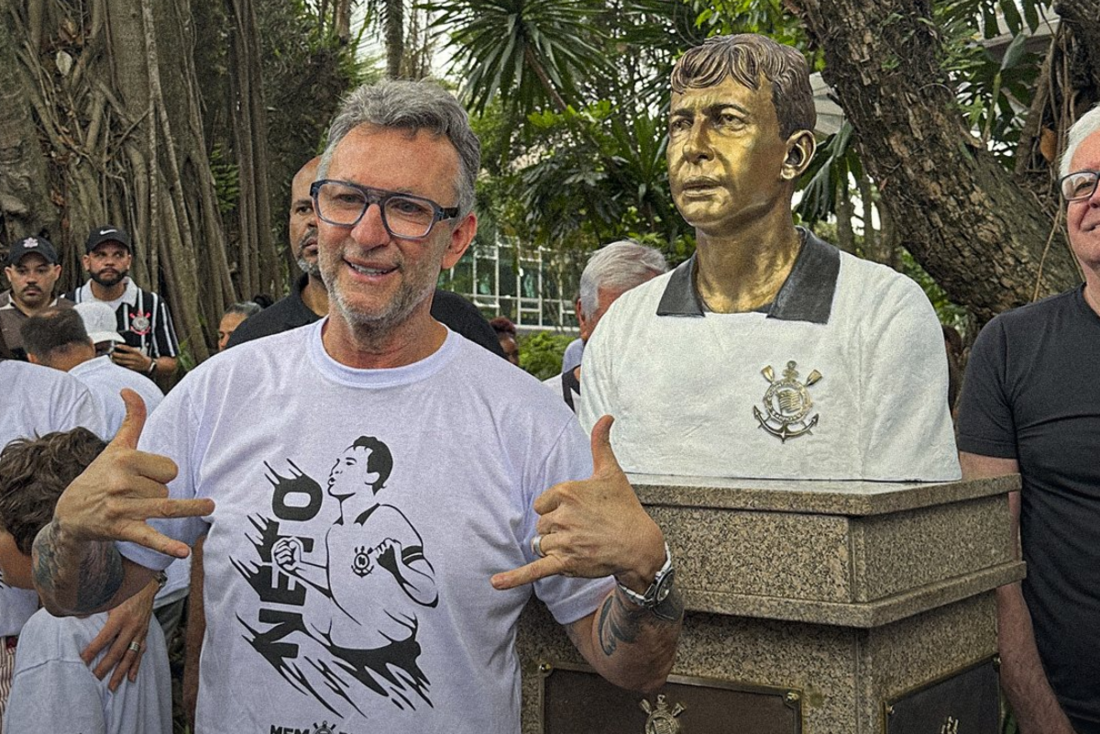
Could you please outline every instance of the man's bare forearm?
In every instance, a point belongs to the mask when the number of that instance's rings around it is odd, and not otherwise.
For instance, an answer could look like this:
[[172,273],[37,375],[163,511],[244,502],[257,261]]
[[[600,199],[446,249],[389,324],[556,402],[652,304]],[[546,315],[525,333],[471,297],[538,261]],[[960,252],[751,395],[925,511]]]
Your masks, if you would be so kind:
[[33,570],[34,582],[45,607],[53,614],[57,616],[95,613],[112,607],[121,588],[125,577],[122,558],[112,542],[82,542],[73,538],[55,519],[40,531],[33,545]]
[[[674,661],[676,646],[682,625],[684,609],[681,593],[675,587],[661,604],[653,609],[646,609],[634,603],[617,589],[608,594],[596,611],[590,630],[571,626],[569,630],[571,638],[592,665],[607,679],[618,686],[632,690],[651,691],[660,687],[665,681]],[[578,638],[580,634],[591,635],[587,641]]]
[[1021,734],[1073,734],[1073,728],[1061,707],[1050,685],[1038,654],[1031,618],[1019,583],[997,588],[997,599],[999,650],[1001,658],[1000,676],[1002,685],[1019,725]]

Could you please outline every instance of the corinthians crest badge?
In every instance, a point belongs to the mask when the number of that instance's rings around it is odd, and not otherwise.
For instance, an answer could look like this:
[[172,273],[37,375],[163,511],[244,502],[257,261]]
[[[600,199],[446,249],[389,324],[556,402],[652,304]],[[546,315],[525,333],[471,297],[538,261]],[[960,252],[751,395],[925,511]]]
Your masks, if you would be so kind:
[[781,379],[776,380],[773,368],[769,365],[761,371],[764,377],[771,383],[763,398],[764,412],[754,405],[753,412],[761,427],[784,442],[788,439],[811,433],[811,429],[818,423],[818,414],[808,417],[814,404],[807,389],[823,377],[816,369],[807,376],[805,383],[799,381],[795,361],[789,361]]
[[683,730],[677,718],[687,708],[679,703],[669,706],[667,698],[664,694],[659,694],[655,706],[651,704],[648,699],[643,699],[639,705],[648,716],[645,726],[645,734],[679,734]]

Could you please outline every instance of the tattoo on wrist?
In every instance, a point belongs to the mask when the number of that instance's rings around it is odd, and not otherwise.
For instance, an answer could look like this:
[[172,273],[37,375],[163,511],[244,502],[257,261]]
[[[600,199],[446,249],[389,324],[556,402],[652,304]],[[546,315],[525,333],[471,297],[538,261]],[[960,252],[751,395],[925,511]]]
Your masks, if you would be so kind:
[[623,598],[622,594],[617,590],[606,599],[601,606],[598,621],[598,634],[601,648],[606,656],[611,656],[616,650],[620,642],[629,644],[636,641],[644,618],[648,615],[648,611]]
[[54,520],[40,532],[34,543],[35,557],[33,572],[34,580],[38,588],[47,594],[59,594],[58,602],[71,613],[88,613],[104,605],[112,598],[122,584],[124,574],[122,559],[112,542],[87,542],[71,547],[78,542],[67,537],[59,524]]

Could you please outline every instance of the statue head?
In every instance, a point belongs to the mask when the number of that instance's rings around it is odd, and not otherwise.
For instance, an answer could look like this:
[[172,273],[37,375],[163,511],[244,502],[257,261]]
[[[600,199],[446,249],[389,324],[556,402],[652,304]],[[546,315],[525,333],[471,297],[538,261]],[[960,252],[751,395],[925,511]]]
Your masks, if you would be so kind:
[[795,183],[810,162],[816,145],[813,134],[816,117],[806,61],[798,51],[755,34],[709,38],[702,46],[688,50],[675,66],[671,79],[673,90],[670,112],[668,158],[671,190],[676,204],[684,218],[702,234],[731,234],[767,217],[777,222],[790,217],[790,205]]

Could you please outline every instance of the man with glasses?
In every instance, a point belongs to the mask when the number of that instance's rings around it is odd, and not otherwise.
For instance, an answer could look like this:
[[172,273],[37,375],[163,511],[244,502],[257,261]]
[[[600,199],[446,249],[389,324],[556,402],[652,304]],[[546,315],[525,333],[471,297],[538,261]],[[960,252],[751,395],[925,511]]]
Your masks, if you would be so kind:
[[[329,307],[328,294],[319,269],[317,246],[317,222],[311,186],[316,176],[321,157],[316,157],[305,164],[292,179],[289,225],[288,233],[293,254],[303,273],[292,287],[291,293],[268,308],[242,322],[227,342],[228,347],[316,322],[327,314]],[[492,329],[474,304],[454,292],[437,289],[431,305],[431,316],[452,330],[503,357]]]
[[1100,734],[1100,420],[1100,269],[1100,192],[1096,189],[1100,166],[1100,106],[1086,113],[1070,130],[1061,163],[1060,189],[1065,202],[1069,242],[1085,276],[1083,286],[1000,315],[984,327],[971,352],[960,402],[958,443],[964,478],[979,478],[1020,472],[1023,490],[1009,497],[1028,574],[1025,580],[997,590],[1002,684],[1024,734]]
[[[565,405],[536,380],[450,331],[429,315],[440,269],[453,267],[475,236],[474,185],[481,147],[456,99],[433,83],[388,81],[353,92],[332,125],[313,191],[318,225],[319,266],[329,294],[330,314],[319,323],[234,347],[189,373],[144,425],[138,403],[112,445],[64,494],[51,524],[38,536],[36,582],[50,611],[82,615],[114,604],[204,536],[205,620],[195,731],[519,732],[519,666],[514,646],[517,618],[533,592],[544,602],[591,665],[618,686],[649,691],[661,685],[671,667],[683,609],[663,534],[639,503],[609,446],[610,418],[600,422],[590,443]],[[354,484],[358,510],[340,506]],[[116,550],[108,539],[132,540]],[[384,490],[385,504],[367,501]]]

